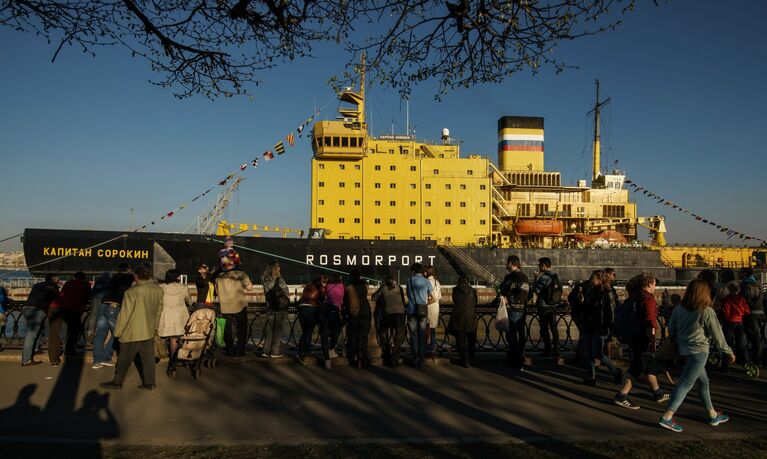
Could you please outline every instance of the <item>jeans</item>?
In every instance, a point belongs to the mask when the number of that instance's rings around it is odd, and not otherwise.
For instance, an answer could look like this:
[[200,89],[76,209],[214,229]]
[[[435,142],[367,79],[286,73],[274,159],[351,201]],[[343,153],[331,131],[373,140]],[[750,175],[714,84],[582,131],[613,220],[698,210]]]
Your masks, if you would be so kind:
[[[743,323],[737,323],[724,321],[723,328],[723,333],[728,344],[733,350],[736,356],[736,360],[740,363],[747,363],[748,361],[746,346],[746,340]],[[729,364],[727,359],[723,359],[723,366],[726,368]]]
[[619,371],[615,366],[609,356],[604,352],[606,337],[593,333],[583,332],[579,339],[584,343],[582,348],[583,354],[584,366],[587,371],[586,378],[592,380],[596,380],[596,369],[595,360],[599,359],[602,364],[606,366],[612,375],[616,375]]
[[330,360],[329,349],[335,349],[342,326],[342,322],[339,310],[334,305],[328,304],[322,304],[318,312],[322,351],[324,360]]
[[[236,314],[222,314],[226,321],[224,330],[225,352],[227,356],[233,356],[237,355],[241,356],[245,355],[245,351],[248,337],[248,331],[247,308],[244,308]],[[235,346],[234,331],[236,327],[237,339]]]
[[368,348],[368,342],[371,326],[372,318],[370,314],[360,314],[355,317],[351,317],[347,326],[347,348],[348,352],[347,356],[350,361],[355,361],[369,363]]
[[[95,332],[93,343],[93,356],[94,364],[112,361],[114,335],[117,318],[121,307],[103,303],[98,306],[96,321]],[[107,331],[110,335],[108,342],[106,341]]]
[[430,354],[434,354],[436,350],[437,339],[436,328],[429,328],[429,336],[428,353]]
[[[544,351],[547,353],[552,353],[557,356],[559,352],[559,337],[556,320],[557,321],[556,311],[555,308],[539,309],[538,311],[540,327],[540,332],[544,345]],[[549,331],[552,333],[550,337]]]
[[304,357],[311,355],[313,333],[318,321],[318,308],[314,306],[307,306],[301,305],[298,309],[299,321],[302,331],[302,332],[299,342],[299,356]]
[[384,362],[391,366],[396,366],[399,362],[399,357],[405,334],[405,323],[406,321],[404,313],[396,313],[394,314],[388,314],[384,315],[379,332],[382,338],[381,341],[383,348],[383,354]]
[[48,316],[49,328],[49,341],[48,345],[49,359],[52,362],[59,362],[61,355],[61,328],[62,322],[66,324],[66,342],[65,349],[66,353],[71,354],[75,353],[78,340],[82,331],[81,317],[81,313],[78,311],[60,308],[52,308]]
[[42,330],[42,326],[46,315],[44,311],[38,308],[31,306],[25,306],[22,311],[26,324],[26,329],[23,346],[22,357],[22,363],[28,363],[33,359],[33,355],[38,343]]
[[461,364],[464,366],[468,366],[469,362],[469,358],[473,358],[475,353],[476,341],[476,332],[469,332],[462,330],[453,332],[456,339],[456,344]]
[[411,350],[413,354],[413,367],[419,369],[423,367],[425,358],[426,348],[426,335],[428,328],[428,322],[427,317],[419,317],[415,315],[408,315],[408,330],[410,334],[411,342]]
[[709,380],[704,368],[708,359],[708,352],[699,353],[683,356],[684,360],[684,365],[680,376],[670,398],[667,409],[671,411],[676,412],[688,393],[697,381],[699,395],[705,409],[709,412],[713,410],[713,406],[710,395],[709,386]]
[[285,332],[285,328],[288,311],[284,310],[285,311],[269,312],[267,314],[267,319],[265,324],[263,354],[266,355],[280,355],[280,346],[282,338]]
[[514,312],[509,308],[509,324],[510,330],[506,334],[506,338],[508,347],[506,359],[511,368],[518,370],[523,368],[524,364],[524,351],[527,339],[526,334],[526,320],[524,312]]

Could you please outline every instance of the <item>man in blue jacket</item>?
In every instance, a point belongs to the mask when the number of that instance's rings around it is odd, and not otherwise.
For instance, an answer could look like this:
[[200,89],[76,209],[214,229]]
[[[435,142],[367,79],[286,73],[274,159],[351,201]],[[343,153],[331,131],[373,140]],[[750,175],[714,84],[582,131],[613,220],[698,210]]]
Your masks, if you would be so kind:
[[408,303],[407,307],[408,327],[411,338],[411,347],[413,354],[413,367],[420,370],[424,365],[426,349],[426,333],[428,329],[427,312],[427,305],[433,301],[433,290],[431,284],[424,275],[424,267],[419,263],[415,263],[411,265],[411,276],[407,282],[407,293]]

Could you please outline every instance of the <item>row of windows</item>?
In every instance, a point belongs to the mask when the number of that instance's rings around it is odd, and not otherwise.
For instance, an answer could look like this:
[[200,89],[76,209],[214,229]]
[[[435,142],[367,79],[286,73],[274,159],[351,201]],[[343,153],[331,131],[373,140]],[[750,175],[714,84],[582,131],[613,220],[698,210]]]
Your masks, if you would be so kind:
[[[361,168],[362,167],[358,164],[354,164],[354,170],[360,170]],[[344,170],[346,169],[345,164],[339,164],[339,168],[340,170]],[[324,170],[325,168],[325,164],[321,163],[318,166],[318,168]]]
[[[375,165],[374,168],[375,171],[381,171],[383,166],[379,165]],[[319,169],[324,170],[325,168],[325,164],[321,162],[318,166]],[[396,171],[397,169],[395,165],[390,165],[389,168],[390,171]],[[339,170],[346,170],[345,164],[339,164]],[[354,170],[361,170],[361,166],[358,164],[354,164]],[[410,166],[410,171],[414,172],[418,170],[416,166]],[[434,169],[433,172],[434,175],[439,175],[439,169]],[[467,170],[466,173],[468,175],[473,175],[473,170]]]
[[315,140],[318,147],[349,147],[353,148],[362,147],[364,142],[364,137],[350,137],[328,136],[323,137],[317,137]]
[[[378,189],[382,189],[382,184],[379,182],[374,183],[374,188]],[[411,183],[409,186],[410,189],[416,189],[418,184]],[[339,188],[345,188],[346,182],[339,182]],[[390,183],[389,186],[390,189],[396,189],[396,183]],[[445,189],[449,190],[453,189],[451,184],[445,184]],[[318,182],[318,187],[325,187],[325,182],[323,181]],[[482,183],[479,187],[480,190],[486,190],[486,185]],[[467,186],[464,184],[460,184],[460,190],[466,190]],[[361,184],[359,181],[354,183],[355,188],[360,188]],[[425,189],[432,189],[432,184],[425,184]]]
[[[467,220],[463,219],[459,219],[459,225],[467,225]],[[397,218],[388,219],[390,224],[397,224]],[[443,224],[448,225],[452,224],[452,219],[445,219]],[[376,217],[373,222],[375,224],[381,224],[381,219]],[[433,223],[431,219],[425,219],[424,224],[428,225]],[[325,223],[324,217],[318,217],[318,223]],[[338,218],[338,223],[345,223],[345,217]],[[408,224],[415,224],[417,223],[416,219],[410,219]],[[486,224],[486,220],[482,219],[478,223],[483,226]],[[360,218],[354,218],[353,223],[360,223]]]
[[[432,201],[425,201],[424,204],[425,207],[432,207]],[[467,202],[459,202],[459,207],[463,208],[467,207]],[[346,200],[339,200],[337,205],[343,206],[346,204]],[[397,201],[389,201],[389,206],[394,207],[397,205]],[[413,207],[417,205],[416,201],[409,201],[409,206]],[[381,200],[375,200],[374,203],[375,206],[381,206]],[[445,207],[452,207],[452,203],[449,201],[445,201]],[[354,205],[357,206],[361,205],[361,200],[354,200]],[[486,206],[486,202],[480,202],[478,207],[485,208]],[[318,205],[325,205],[325,200],[318,200]]]

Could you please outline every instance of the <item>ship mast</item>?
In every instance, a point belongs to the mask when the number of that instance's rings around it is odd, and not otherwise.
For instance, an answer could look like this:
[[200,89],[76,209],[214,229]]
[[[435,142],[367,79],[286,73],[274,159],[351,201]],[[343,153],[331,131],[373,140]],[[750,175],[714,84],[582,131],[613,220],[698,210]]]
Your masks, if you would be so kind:
[[599,97],[599,79],[595,80],[596,90],[596,100],[594,108],[589,113],[594,113],[594,129],[593,152],[593,165],[592,184],[600,175],[601,148],[600,125],[600,115],[602,106],[606,105],[610,101],[610,97],[600,102]]

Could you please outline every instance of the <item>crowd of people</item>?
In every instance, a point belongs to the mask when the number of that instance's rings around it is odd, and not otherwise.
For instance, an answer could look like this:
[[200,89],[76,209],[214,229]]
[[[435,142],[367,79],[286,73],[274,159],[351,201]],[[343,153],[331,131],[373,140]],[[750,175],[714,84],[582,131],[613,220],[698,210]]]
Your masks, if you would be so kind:
[[[606,368],[617,388],[613,403],[628,410],[641,408],[629,397],[637,381],[646,380],[656,403],[668,405],[658,424],[677,433],[683,430],[672,417],[696,382],[712,426],[730,419],[712,406],[706,367],[710,351],[722,354],[726,366],[738,361],[764,363],[759,328],[764,320],[762,291],[751,270],[723,273],[719,285],[707,270],[689,284],[683,296],[663,294],[660,308],[656,301],[656,279],[648,272],[634,277],[626,285],[626,298],[622,301],[615,288],[616,271],[610,268],[594,271],[587,280],[573,285],[565,302],[562,286],[549,258],[540,258],[534,280],[523,273],[518,255],[507,258],[507,274],[498,287],[496,303],[508,320],[498,327],[505,333],[507,366],[513,372],[525,371],[527,335],[526,315],[531,306],[537,312],[544,349],[541,357],[558,358],[560,346],[557,325],[557,308],[568,302],[579,337],[575,355],[584,372],[583,384],[597,386],[597,362]],[[91,285],[80,271],[60,289],[57,276],[51,275],[32,287],[22,312],[27,324],[21,363],[24,367],[42,363],[34,358],[43,325],[49,323],[49,364],[59,366],[62,354],[73,355],[82,330],[81,316],[89,303],[96,313],[92,368],[115,367],[114,378],[100,385],[106,389],[120,389],[134,360],[141,360],[141,389],[155,389],[156,340],[163,340],[171,357],[177,352],[192,308],[217,308],[225,324],[222,329],[226,357],[245,356],[249,330],[246,293],[256,287],[241,266],[238,254],[228,245],[219,253],[220,263],[213,270],[201,263],[195,281],[197,298],[193,301],[178,269],[167,270],[162,281],[153,280],[152,266],[143,263],[134,269],[122,264],[114,275],[103,274]],[[338,336],[345,325],[347,333],[345,355],[351,365],[360,368],[371,365],[369,342],[373,323],[378,331],[384,364],[393,367],[402,364],[402,346],[408,329],[412,367],[422,370],[427,359],[435,356],[442,289],[434,267],[414,263],[404,287],[388,276],[372,294],[358,270],[351,270],[347,284],[338,273],[318,276],[305,285],[296,304],[301,331],[296,361],[304,365],[312,355],[315,328],[319,329],[322,363],[328,370],[337,356]],[[286,331],[291,296],[277,260],[268,263],[260,279],[266,302],[262,357],[275,359],[284,357],[281,342]],[[452,289],[452,310],[445,331],[454,337],[460,366],[469,367],[476,347],[478,293],[463,275]],[[674,360],[682,362],[681,374],[671,393],[661,388],[657,377]],[[616,339],[628,347],[631,360],[625,374],[611,359]],[[656,348],[660,337],[659,316],[666,318],[668,334],[663,359]],[[61,324],[68,326],[65,344],[60,343]]]

